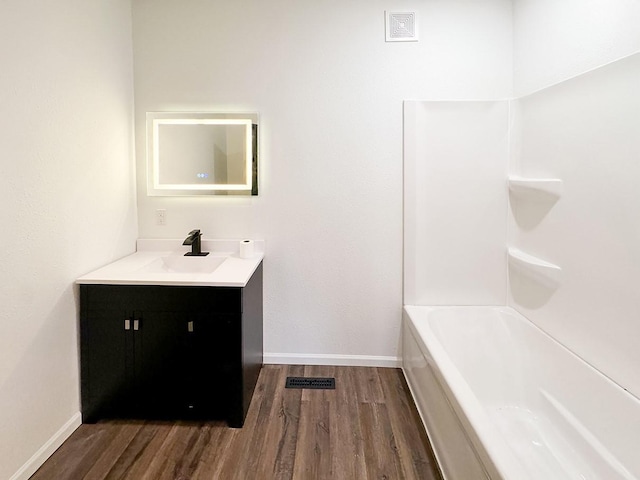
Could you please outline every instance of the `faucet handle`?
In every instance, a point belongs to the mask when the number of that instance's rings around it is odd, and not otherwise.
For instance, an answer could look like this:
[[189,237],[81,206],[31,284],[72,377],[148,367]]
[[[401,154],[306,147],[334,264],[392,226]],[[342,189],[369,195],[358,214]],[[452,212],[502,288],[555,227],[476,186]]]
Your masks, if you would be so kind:
[[191,245],[191,252],[185,253],[185,256],[206,256],[210,252],[201,252],[201,231],[198,229],[194,229],[189,233],[187,238],[184,240],[183,245]]

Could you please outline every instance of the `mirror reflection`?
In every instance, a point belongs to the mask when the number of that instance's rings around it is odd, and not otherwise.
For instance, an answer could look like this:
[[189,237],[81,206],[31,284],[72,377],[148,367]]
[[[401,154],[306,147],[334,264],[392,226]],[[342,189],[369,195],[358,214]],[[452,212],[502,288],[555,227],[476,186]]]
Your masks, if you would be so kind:
[[257,114],[171,113],[147,113],[148,155],[148,195],[257,195]]

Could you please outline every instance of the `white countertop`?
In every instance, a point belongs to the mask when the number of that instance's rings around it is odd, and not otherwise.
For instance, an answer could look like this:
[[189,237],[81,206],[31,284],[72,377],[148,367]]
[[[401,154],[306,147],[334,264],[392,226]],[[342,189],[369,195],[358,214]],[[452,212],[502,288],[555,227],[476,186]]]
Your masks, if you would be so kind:
[[[190,247],[182,245],[183,239],[138,239],[137,244],[137,252],[132,254],[76,279],[77,284],[147,285],[194,286],[213,286],[244,287],[264,257],[264,241],[254,240],[254,255],[250,258],[240,258],[239,253],[240,240],[212,240],[202,239],[202,251],[208,251],[212,257],[224,257],[222,264],[210,273],[181,272],[159,267],[162,263],[162,258],[182,256],[190,251]],[[208,258],[206,257],[189,257],[198,262],[197,258]]]

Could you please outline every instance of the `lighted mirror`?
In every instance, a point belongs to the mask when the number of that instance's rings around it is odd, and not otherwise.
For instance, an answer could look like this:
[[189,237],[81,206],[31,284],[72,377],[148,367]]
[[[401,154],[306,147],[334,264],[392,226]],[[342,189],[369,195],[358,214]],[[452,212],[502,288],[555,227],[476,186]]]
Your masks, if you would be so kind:
[[185,195],[258,195],[257,139],[258,129],[258,114],[149,112],[147,117],[147,190],[149,195],[156,196]]

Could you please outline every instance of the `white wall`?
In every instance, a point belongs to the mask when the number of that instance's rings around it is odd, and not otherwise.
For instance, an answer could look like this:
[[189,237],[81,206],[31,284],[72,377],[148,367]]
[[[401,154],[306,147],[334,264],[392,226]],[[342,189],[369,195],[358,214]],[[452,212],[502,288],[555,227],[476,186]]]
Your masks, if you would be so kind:
[[77,292],[72,283],[77,276],[134,250],[137,235],[132,154],[132,61],[130,1],[126,0],[62,1],[10,0],[0,3],[0,56],[2,63],[0,78],[0,226],[0,306],[0,478],[27,478],[56,444],[80,422],[77,333]]
[[[509,96],[511,89],[511,9],[509,0],[372,2],[368,0],[319,2],[307,0],[246,1],[196,0],[185,3],[168,0],[139,0],[134,3],[135,80],[140,236],[147,237],[182,238],[192,228],[201,228],[206,237],[232,238],[249,237],[266,239],[267,251],[265,266],[265,348],[270,361],[335,362],[337,355],[359,355],[357,363],[381,356],[392,361],[397,357],[402,303],[402,101],[407,98],[485,98]],[[165,110],[203,111],[230,110],[259,112],[261,121],[260,156],[260,196],[251,199],[146,197],[144,185],[144,113]],[[419,43],[384,43],[384,9],[417,11],[421,35]],[[155,226],[154,213],[156,208],[167,209],[167,226]]]
[[514,88],[517,97],[569,78],[638,51],[640,43],[640,3],[636,0],[513,0],[514,26]]

